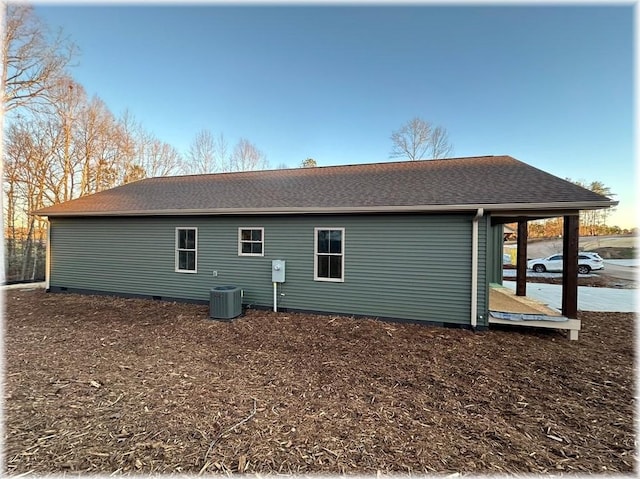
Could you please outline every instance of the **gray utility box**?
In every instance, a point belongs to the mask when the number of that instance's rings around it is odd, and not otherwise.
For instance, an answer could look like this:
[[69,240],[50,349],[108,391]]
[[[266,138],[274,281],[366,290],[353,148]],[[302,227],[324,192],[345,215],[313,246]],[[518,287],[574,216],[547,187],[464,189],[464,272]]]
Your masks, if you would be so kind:
[[231,319],[241,315],[242,311],[242,292],[240,288],[236,286],[219,286],[213,288],[210,293],[210,317],[216,319]]
[[272,282],[277,283],[281,283],[285,282],[285,260],[272,260]]

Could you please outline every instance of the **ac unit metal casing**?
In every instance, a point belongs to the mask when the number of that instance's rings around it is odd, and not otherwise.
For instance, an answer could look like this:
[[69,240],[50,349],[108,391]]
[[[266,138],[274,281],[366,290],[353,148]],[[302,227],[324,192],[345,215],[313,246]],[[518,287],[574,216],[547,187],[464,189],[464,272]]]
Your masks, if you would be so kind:
[[241,315],[242,313],[242,291],[239,287],[229,285],[214,287],[210,292],[210,317],[216,319],[231,319]]

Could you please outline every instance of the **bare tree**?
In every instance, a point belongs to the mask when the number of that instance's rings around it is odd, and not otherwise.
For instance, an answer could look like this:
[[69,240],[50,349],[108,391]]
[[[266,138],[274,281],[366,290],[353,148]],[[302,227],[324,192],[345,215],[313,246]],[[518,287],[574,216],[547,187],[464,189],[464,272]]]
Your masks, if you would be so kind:
[[144,132],[137,140],[140,142],[138,146],[137,165],[143,168],[145,172],[145,177],[150,177],[167,176],[179,173],[182,166],[182,159],[180,153],[172,146],[167,143],[160,140],[150,133]]
[[[6,158],[11,166],[13,184],[10,191],[12,198],[8,201],[13,211],[8,211],[8,217],[13,226],[13,238],[16,239],[16,230],[22,246],[20,265],[20,277],[24,279],[28,277],[28,271],[31,270],[31,279],[34,279],[37,256],[33,241],[42,238],[43,225],[40,219],[28,213],[45,205],[46,194],[49,183],[49,167],[51,163],[52,151],[60,145],[52,143],[47,129],[37,121],[23,119],[11,124],[7,133],[7,141]],[[16,228],[15,223],[18,217],[23,227]],[[12,254],[16,252],[12,248]]]
[[80,112],[78,120],[78,128],[75,140],[82,167],[82,172],[80,196],[97,192],[115,186],[118,180],[118,175],[119,160],[122,153],[122,131],[111,112],[100,98],[94,96],[91,100]]
[[390,138],[393,142],[393,146],[390,157],[395,158],[406,158],[412,161],[427,158],[443,158],[451,154],[453,148],[448,139],[448,135],[445,129],[439,126],[435,127],[430,123],[416,116],[399,129],[393,132]]
[[[45,223],[32,214],[34,210],[149,176],[163,176],[179,172],[183,160],[177,150],[148,132],[129,115],[117,120],[101,99],[96,96],[89,101],[84,88],[65,72],[74,54],[74,46],[59,34],[52,36],[29,5],[17,2],[1,2],[0,7],[0,23],[3,34],[0,46],[1,83],[0,128],[4,133],[5,119],[7,123],[5,141],[0,143],[0,177],[5,177],[0,204],[3,214],[0,227],[9,239],[10,271],[14,279],[34,278],[37,264],[42,275]],[[226,144],[222,136],[216,146],[226,159]],[[0,244],[0,254],[4,257],[5,241]],[[0,281],[4,281],[7,271],[3,267]]]
[[187,154],[187,163],[186,168],[189,173],[198,174],[209,173],[213,173],[221,169],[225,158],[221,158],[218,149],[218,143],[209,130],[201,130],[193,140]]
[[223,133],[219,133],[219,134],[215,140],[215,147],[217,158],[217,162],[219,166],[219,171],[226,172],[231,171],[231,158],[229,152],[229,147],[226,138]]
[[448,132],[443,127],[437,126],[433,131],[432,136],[427,154],[428,157],[433,158],[444,158],[450,156],[453,152],[453,147],[449,141]]
[[[13,265],[11,259],[17,256],[16,248],[19,240],[19,235],[16,226],[17,215],[19,208],[18,192],[20,187],[19,178],[22,160],[20,154],[26,149],[21,144],[24,136],[15,131],[9,130],[6,134],[6,142],[9,147],[4,149],[2,161],[1,163],[4,171],[3,182],[3,193],[6,194],[7,201],[3,207],[3,226],[6,226],[5,234],[7,263],[9,270],[9,277],[16,272],[11,270]],[[6,268],[2,268],[3,274]]]
[[[0,243],[0,257],[3,261],[3,266],[0,270],[0,284],[5,284],[6,280],[6,273],[8,262],[5,262],[5,240],[6,236],[5,229],[5,213],[4,196],[6,190],[8,195],[13,195],[13,189],[5,190],[5,184],[3,181],[3,193],[0,197],[0,209],[3,213],[0,217],[0,229],[3,233],[3,239]],[[0,101],[0,131],[4,133],[4,116],[6,99],[5,94],[6,77],[7,75],[6,60],[7,50],[4,46],[4,39],[3,46],[0,50],[0,63],[2,70],[0,73],[0,88],[3,92]],[[5,178],[5,156],[4,141],[0,141],[0,179]],[[6,35],[6,9],[3,4],[0,8],[0,27],[4,30]],[[11,252],[11,246],[15,241],[15,230],[10,222],[11,232],[11,236],[9,242],[10,247],[8,252]],[[16,210],[11,203],[13,198],[9,197],[8,214]]]
[[117,120],[118,135],[117,139],[119,152],[117,164],[118,177],[115,184],[124,184],[141,179],[145,178],[146,174],[144,169],[140,164],[140,152],[143,148],[143,141],[140,139],[146,135],[142,126],[127,109]]
[[183,161],[179,152],[172,146],[162,141],[143,127],[130,112],[126,111],[117,121],[113,134],[114,147],[116,150],[113,165],[115,177],[115,184],[123,184],[150,177],[164,176],[181,173],[184,169]]
[[75,54],[75,46],[59,33],[54,38],[49,38],[47,28],[34,13],[31,5],[15,2],[2,2],[1,8],[5,14],[5,32],[2,45],[2,77],[3,107],[5,112],[21,106],[36,108],[49,100],[48,93],[52,82],[62,75]]
[[79,126],[79,121],[82,111],[86,108],[87,100],[84,88],[70,77],[65,75],[58,78],[51,87],[49,94],[52,102],[48,112],[53,119],[58,124],[59,132],[62,137],[62,146],[56,153],[57,161],[60,167],[56,172],[61,186],[58,197],[58,201],[67,201],[79,195],[79,186],[81,182],[81,163],[82,159],[78,151],[78,145],[75,140]]
[[267,167],[267,163],[266,156],[250,142],[244,138],[239,140],[235,147],[231,156],[231,171],[250,171],[263,169]]
[[[42,104],[46,104],[48,90],[52,82],[62,73],[74,55],[74,46],[59,34],[52,39],[48,38],[48,33],[44,25],[33,12],[33,8],[27,4],[15,2],[1,2],[0,7],[0,27],[3,33],[0,48],[0,89],[2,93],[0,100],[0,131],[4,131],[4,113],[23,107],[35,110]],[[0,141],[0,178],[4,177],[3,169],[5,157],[4,142]],[[6,277],[4,268],[1,269],[0,282],[4,283]],[[4,240],[0,245],[0,257],[4,257]],[[0,220],[0,230],[4,231],[4,215]],[[0,205],[4,213],[4,194],[0,199]],[[16,211],[12,203],[10,208],[12,216]],[[10,189],[6,194],[15,194],[15,190]]]
[[247,171],[265,169],[268,165],[266,157],[253,143],[242,137],[235,145],[230,155],[227,140],[222,132],[216,137],[208,130],[201,130],[195,137],[191,144],[183,165],[183,172],[187,174],[202,174],[220,172]]

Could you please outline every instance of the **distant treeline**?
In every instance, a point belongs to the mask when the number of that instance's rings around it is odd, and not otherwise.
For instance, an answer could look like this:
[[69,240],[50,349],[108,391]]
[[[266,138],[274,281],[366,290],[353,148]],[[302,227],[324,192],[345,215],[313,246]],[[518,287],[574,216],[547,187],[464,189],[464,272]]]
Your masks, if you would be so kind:
[[78,50],[62,32],[54,34],[27,3],[3,2],[5,25],[3,65],[4,79],[3,101],[5,141],[0,147],[4,169],[3,194],[3,212],[6,280],[41,279],[44,275],[44,250],[47,222],[31,213],[38,209],[148,177],[262,169],[268,166],[265,154],[244,137],[230,146],[222,132],[216,135],[205,129],[196,134],[188,152],[181,152],[146,129],[127,111],[116,117],[98,96],[89,97],[84,87],[74,79],[70,71]]
[[[551,218],[551,219],[529,222],[528,227],[528,238],[548,238],[561,236],[563,233],[563,218]],[[600,225],[581,225],[579,231],[580,236],[601,236],[616,235],[633,234],[637,233],[637,228],[627,229],[616,226]]]

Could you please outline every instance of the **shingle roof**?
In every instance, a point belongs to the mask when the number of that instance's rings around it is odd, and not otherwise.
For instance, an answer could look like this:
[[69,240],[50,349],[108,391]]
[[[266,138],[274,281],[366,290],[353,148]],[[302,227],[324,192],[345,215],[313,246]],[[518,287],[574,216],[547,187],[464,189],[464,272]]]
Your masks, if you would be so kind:
[[236,213],[254,213],[402,211],[458,211],[481,207],[495,211],[513,209],[592,209],[613,206],[616,202],[507,156],[485,156],[479,157],[365,164],[338,166],[150,178],[39,210],[34,213],[42,216],[93,215],[231,214]]

